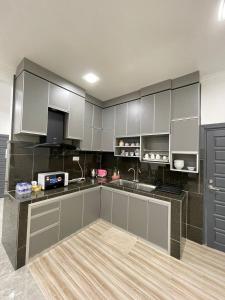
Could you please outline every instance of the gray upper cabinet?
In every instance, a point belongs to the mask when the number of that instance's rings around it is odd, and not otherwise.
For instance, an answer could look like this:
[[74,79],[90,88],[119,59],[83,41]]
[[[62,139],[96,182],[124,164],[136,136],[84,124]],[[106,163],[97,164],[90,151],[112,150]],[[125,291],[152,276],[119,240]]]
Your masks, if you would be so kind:
[[109,222],[112,222],[112,196],[113,192],[109,190],[102,188],[101,193],[101,208],[100,217],[105,220]]
[[101,151],[102,147],[102,129],[93,128],[92,131],[92,150],[95,151]]
[[103,109],[102,114],[102,126],[103,130],[111,130],[113,129],[114,131],[115,115],[115,107],[111,107]]
[[84,119],[85,127],[93,127],[93,117],[94,109],[94,105],[86,101],[85,102],[85,112]]
[[128,196],[125,194],[117,192],[113,192],[113,196],[112,215],[112,223],[119,227],[123,228],[123,229],[127,230],[127,226],[128,208]]
[[152,134],[154,131],[154,95],[150,95],[148,96],[142,97],[141,102],[141,134]]
[[102,134],[102,151],[108,151],[113,152],[114,150],[114,132],[115,114],[115,107],[108,107],[110,108],[103,109],[102,120],[102,129],[103,127]]
[[167,251],[169,250],[170,235],[169,228],[169,206],[158,203],[153,202],[149,202],[148,205],[148,240],[151,242]]
[[69,112],[70,100],[70,94],[74,94],[73,93],[65,89],[54,84],[50,83],[49,86],[49,107],[56,109],[60,111]]
[[99,106],[94,105],[94,110],[93,123],[93,127],[96,128],[102,128],[102,108],[98,107]]
[[195,118],[194,119],[190,119],[175,121],[171,122],[171,151],[182,152],[190,151],[191,152],[197,152],[199,149],[199,120]]
[[71,92],[70,91],[68,95],[69,105],[69,114],[67,114],[66,123],[65,138],[73,139],[82,140],[84,136],[84,118],[85,106],[85,102],[84,98]]
[[60,226],[60,240],[74,233],[82,227],[82,221],[83,201],[83,194],[81,193],[78,194],[75,193],[67,195],[64,199],[61,200]]
[[128,106],[127,123],[127,135],[130,136],[135,136],[140,135],[140,126],[141,108],[141,104],[140,100],[136,100],[134,101],[128,102]]
[[93,222],[99,218],[100,214],[100,188],[97,188],[87,191],[84,192],[84,200],[83,219],[83,226],[85,226]]
[[92,149],[92,141],[93,129],[92,127],[88,127],[84,126],[84,137],[82,141],[81,142],[81,149],[84,150],[91,151]]
[[47,135],[48,106],[48,90],[49,86],[48,82],[38,77],[27,72],[23,72],[16,80],[15,96],[14,117],[14,134],[23,133],[27,133],[41,135]]
[[147,207],[148,201],[141,199],[137,196],[138,197],[134,196],[133,197],[129,197],[129,201],[128,218],[128,231],[138,236],[140,236],[146,239],[147,239]]
[[123,103],[125,104],[116,105],[115,112],[115,136],[122,137],[127,135],[127,103]]
[[155,133],[169,133],[170,131],[170,119],[171,95],[171,91],[166,91],[159,93],[155,94],[155,103],[154,130]]
[[199,115],[199,109],[200,103],[199,105],[200,93],[200,85],[201,84],[197,83],[192,85],[184,87],[178,88],[172,91],[172,96],[171,115],[171,119],[178,119],[189,118],[198,117]]

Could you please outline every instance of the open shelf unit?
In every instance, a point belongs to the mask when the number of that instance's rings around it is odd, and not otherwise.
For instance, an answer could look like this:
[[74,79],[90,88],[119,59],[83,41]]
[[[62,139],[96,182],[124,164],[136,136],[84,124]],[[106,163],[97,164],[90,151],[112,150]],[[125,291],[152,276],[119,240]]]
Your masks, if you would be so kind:
[[[170,138],[169,134],[157,134],[155,135],[147,135],[141,136],[141,161],[143,162],[152,163],[165,164],[169,164],[170,155],[169,154],[169,138]],[[160,158],[156,158],[159,154]],[[163,157],[167,157],[164,160]],[[154,159],[153,157],[154,154]]]
[[[199,169],[199,163],[198,156],[198,152],[184,152],[172,151],[171,154],[171,161],[170,170],[179,172],[192,173],[198,173]],[[176,169],[174,166],[174,160],[184,160],[184,167],[181,169]],[[188,170],[187,167],[193,167],[196,168],[192,171]]]
[[[117,137],[115,138],[114,155],[120,157],[141,158],[140,157],[140,136],[136,136],[132,137]],[[122,144],[124,145],[121,145]]]

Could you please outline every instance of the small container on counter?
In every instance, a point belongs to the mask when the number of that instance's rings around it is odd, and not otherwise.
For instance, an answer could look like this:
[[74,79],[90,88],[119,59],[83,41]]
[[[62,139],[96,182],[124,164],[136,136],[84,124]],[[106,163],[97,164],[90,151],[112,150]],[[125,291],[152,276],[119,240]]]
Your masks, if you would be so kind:
[[16,193],[19,195],[24,195],[31,194],[32,190],[32,185],[30,183],[26,182],[20,182],[22,183],[17,183],[16,186]]

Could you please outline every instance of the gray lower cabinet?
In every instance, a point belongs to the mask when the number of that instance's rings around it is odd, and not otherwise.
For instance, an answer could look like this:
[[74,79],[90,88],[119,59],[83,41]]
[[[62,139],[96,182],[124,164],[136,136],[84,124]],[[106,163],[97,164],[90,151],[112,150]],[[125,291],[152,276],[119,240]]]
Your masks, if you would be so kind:
[[15,87],[15,92],[14,115],[14,134],[27,133],[39,135],[47,135],[48,106],[48,96],[49,84],[47,81],[40,78],[34,75],[24,71],[17,77]]
[[123,137],[127,135],[127,103],[123,103],[125,104],[116,105],[115,112],[115,136],[119,137]]
[[59,225],[56,225],[40,232],[36,233],[30,237],[29,253],[29,257],[32,257],[50,247],[58,242],[58,239]]
[[169,206],[149,201],[148,206],[148,237],[147,239],[152,243],[162,248],[167,251],[169,250],[169,241],[170,243],[169,234]]
[[140,127],[141,109],[141,104],[140,100],[136,100],[134,101],[128,102],[128,106],[127,123],[127,135],[130,136],[135,136],[140,135]]
[[141,134],[152,134],[154,131],[154,95],[150,95],[148,96],[142,97],[141,102]]
[[84,136],[84,118],[85,106],[85,102],[84,98],[71,92],[68,92],[69,106],[69,114],[66,115],[65,138],[73,139],[82,140]]
[[170,119],[171,95],[171,91],[166,91],[162,92],[155,94],[155,107],[154,126],[154,132],[157,133],[169,133],[170,131]]
[[63,111],[68,113],[69,111],[70,94],[74,94],[73,93],[61,87],[51,83],[49,83],[49,102],[48,106],[54,109],[56,109],[60,111]]
[[140,236],[145,239],[147,239],[147,211],[148,201],[143,199],[141,199],[138,197],[132,196],[134,197],[129,197],[128,221],[128,231],[138,236]]
[[83,226],[86,226],[91,223],[98,219],[100,215],[100,188],[98,187],[99,188],[88,190],[89,191],[84,191],[84,199],[83,218]]
[[115,225],[124,229],[127,230],[127,226],[128,208],[128,195],[124,194],[125,193],[115,192],[113,190],[113,195],[112,214],[112,224],[116,224]]
[[73,193],[68,195],[63,199],[61,201],[60,223],[60,240],[72,234],[78,230],[82,227],[82,221],[83,201],[83,193]]
[[111,222],[112,222],[112,202],[113,192],[110,190],[109,190],[102,188],[101,193],[101,206],[100,217],[106,221]]

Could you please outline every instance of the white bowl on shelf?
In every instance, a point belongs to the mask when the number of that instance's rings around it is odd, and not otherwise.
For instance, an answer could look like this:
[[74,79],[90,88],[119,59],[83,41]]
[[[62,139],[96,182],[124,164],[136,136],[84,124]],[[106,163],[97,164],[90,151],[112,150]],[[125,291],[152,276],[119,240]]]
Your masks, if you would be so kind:
[[184,165],[184,160],[174,160],[174,167],[178,170],[179,170],[183,169]]
[[190,171],[194,171],[195,169],[195,167],[189,166],[186,168]]

